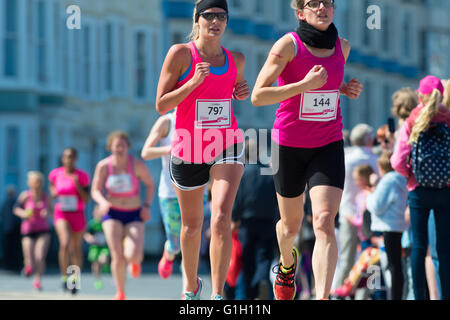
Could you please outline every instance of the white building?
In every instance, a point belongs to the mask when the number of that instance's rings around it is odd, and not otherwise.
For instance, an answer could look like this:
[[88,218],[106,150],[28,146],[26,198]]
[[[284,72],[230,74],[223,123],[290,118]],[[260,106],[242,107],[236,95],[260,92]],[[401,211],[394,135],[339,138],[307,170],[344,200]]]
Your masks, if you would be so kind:
[[[146,136],[157,117],[154,105],[157,79],[162,61],[161,10],[159,1],[135,0],[130,1],[114,0],[76,1],[70,0],[0,0],[0,95],[0,180],[0,201],[4,198],[5,185],[14,184],[20,191],[26,188],[26,173],[30,170],[39,170],[47,175],[50,170],[58,166],[63,149],[69,146],[75,147],[79,152],[78,166],[89,173],[92,178],[96,163],[108,154],[105,148],[107,134],[114,130],[120,129],[129,133],[132,143],[132,154],[139,155]],[[153,217],[148,226],[146,249],[151,251],[160,250],[162,238],[157,200],[153,206]],[[77,5],[80,9],[81,20],[80,29],[69,29],[67,22],[74,12],[65,12],[70,5]],[[159,179],[159,162],[148,162],[152,173],[157,183]]]

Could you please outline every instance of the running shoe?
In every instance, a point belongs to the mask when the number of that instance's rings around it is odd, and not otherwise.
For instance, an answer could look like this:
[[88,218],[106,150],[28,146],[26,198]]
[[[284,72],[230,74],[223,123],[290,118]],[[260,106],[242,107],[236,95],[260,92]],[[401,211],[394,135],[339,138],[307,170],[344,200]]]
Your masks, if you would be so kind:
[[99,290],[103,288],[103,284],[102,280],[95,280],[94,284],[94,288],[97,290]]
[[26,277],[30,277],[33,273],[32,267],[28,265],[23,267],[25,268],[22,270],[22,274]]
[[167,259],[165,251],[164,251],[163,255],[158,265],[158,272],[160,276],[162,279],[166,279],[170,277],[172,273],[174,260],[170,261],[171,260]]
[[130,274],[132,278],[136,279],[140,276],[141,272],[141,264],[131,263],[129,263],[128,268],[129,274]]
[[42,286],[40,281],[35,281],[33,284],[33,288],[39,291],[43,290],[42,289]]
[[197,282],[198,284],[197,289],[193,292],[184,291],[184,300],[200,300],[201,293],[203,285],[203,282],[201,278],[197,278]]
[[114,297],[113,300],[126,300],[126,296],[125,296],[124,292],[120,291],[118,291]]
[[216,294],[213,298],[212,300],[224,300],[223,296],[222,296],[218,294]]
[[280,258],[279,264],[273,267],[273,271],[278,266],[278,269],[276,273],[276,278],[274,282],[273,288],[274,294],[276,300],[293,300],[295,296],[296,292],[295,274],[296,272],[298,256],[298,250],[294,246],[293,251],[294,262],[293,266],[288,269],[282,266],[281,260]]
[[352,285],[350,282],[346,282],[338,288],[332,291],[332,295],[343,298],[348,297],[349,297],[352,289]]

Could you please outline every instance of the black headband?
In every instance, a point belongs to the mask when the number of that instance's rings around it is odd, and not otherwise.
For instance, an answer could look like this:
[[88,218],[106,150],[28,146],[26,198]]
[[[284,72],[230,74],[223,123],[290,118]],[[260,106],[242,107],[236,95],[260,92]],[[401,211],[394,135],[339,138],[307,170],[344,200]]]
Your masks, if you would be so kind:
[[195,21],[198,22],[200,14],[206,10],[215,7],[220,8],[224,10],[228,13],[228,8],[227,1],[225,0],[204,0],[202,1],[196,5],[196,14]]

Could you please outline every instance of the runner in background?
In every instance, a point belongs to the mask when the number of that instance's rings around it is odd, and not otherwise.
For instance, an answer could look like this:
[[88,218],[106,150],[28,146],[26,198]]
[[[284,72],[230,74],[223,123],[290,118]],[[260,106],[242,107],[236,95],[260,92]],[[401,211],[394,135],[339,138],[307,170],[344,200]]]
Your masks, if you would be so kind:
[[[85,210],[85,206],[89,200],[89,187],[90,179],[87,173],[75,167],[77,159],[77,150],[73,148],[66,148],[61,158],[63,166],[53,170],[49,173],[50,191],[51,196],[55,199],[54,212],[54,224],[59,242],[59,247],[58,258],[61,275],[62,287],[64,291],[69,290],[67,282],[68,278],[67,274],[69,265],[74,265],[78,267],[81,273],[83,260],[82,243],[86,225]],[[78,290],[75,284],[71,290],[72,294],[76,294]],[[72,277],[72,281],[77,282],[76,277]]]
[[[94,175],[92,187],[92,198],[97,202],[102,220],[102,225],[111,255],[111,268],[117,291],[114,300],[126,300],[125,287],[127,263],[130,275],[134,278],[140,277],[141,269],[141,264],[144,257],[143,245],[144,245],[145,222],[150,219],[150,205],[153,198],[155,186],[149,171],[144,162],[134,158],[129,154],[130,142],[127,134],[122,131],[114,131],[107,137],[107,148],[112,155],[102,160],[97,164]],[[146,190],[144,203],[141,199],[140,185],[141,181],[145,186]]]
[[47,194],[43,191],[44,177],[41,172],[33,171],[27,173],[27,182],[29,190],[23,191],[18,198],[13,213],[22,219],[21,228],[23,256],[24,256],[24,274],[28,277],[34,273],[33,286],[36,290],[42,290],[41,277],[44,273],[46,264],[46,258],[51,237],[49,219],[51,212],[51,206],[50,199]]

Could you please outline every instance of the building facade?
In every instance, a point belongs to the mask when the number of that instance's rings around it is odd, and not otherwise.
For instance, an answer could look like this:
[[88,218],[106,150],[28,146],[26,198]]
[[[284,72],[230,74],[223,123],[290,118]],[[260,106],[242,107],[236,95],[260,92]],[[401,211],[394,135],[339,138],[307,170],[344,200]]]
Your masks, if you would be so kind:
[[[63,149],[70,146],[78,150],[77,166],[89,173],[92,179],[96,163],[109,154],[105,148],[107,135],[114,130],[125,130],[130,136],[132,144],[131,153],[138,156],[147,135],[157,116],[154,105],[157,81],[162,59],[163,39],[160,34],[161,24],[160,1],[135,0],[131,1],[111,0],[79,1],[67,0],[0,0],[0,188],[2,201],[6,185],[14,185],[19,192],[26,188],[26,173],[30,170],[38,170],[47,175],[50,170],[60,165],[60,159]],[[160,230],[159,208],[156,200],[152,206],[153,217],[147,226],[146,249],[152,252],[160,249],[163,234]],[[76,12],[71,10],[71,5],[76,5],[80,10],[80,29],[71,29],[71,19]],[[159,163],[155,161],[148,164],[155,180],[159,181]],[[88,215],[94,206],[91,200]]]

